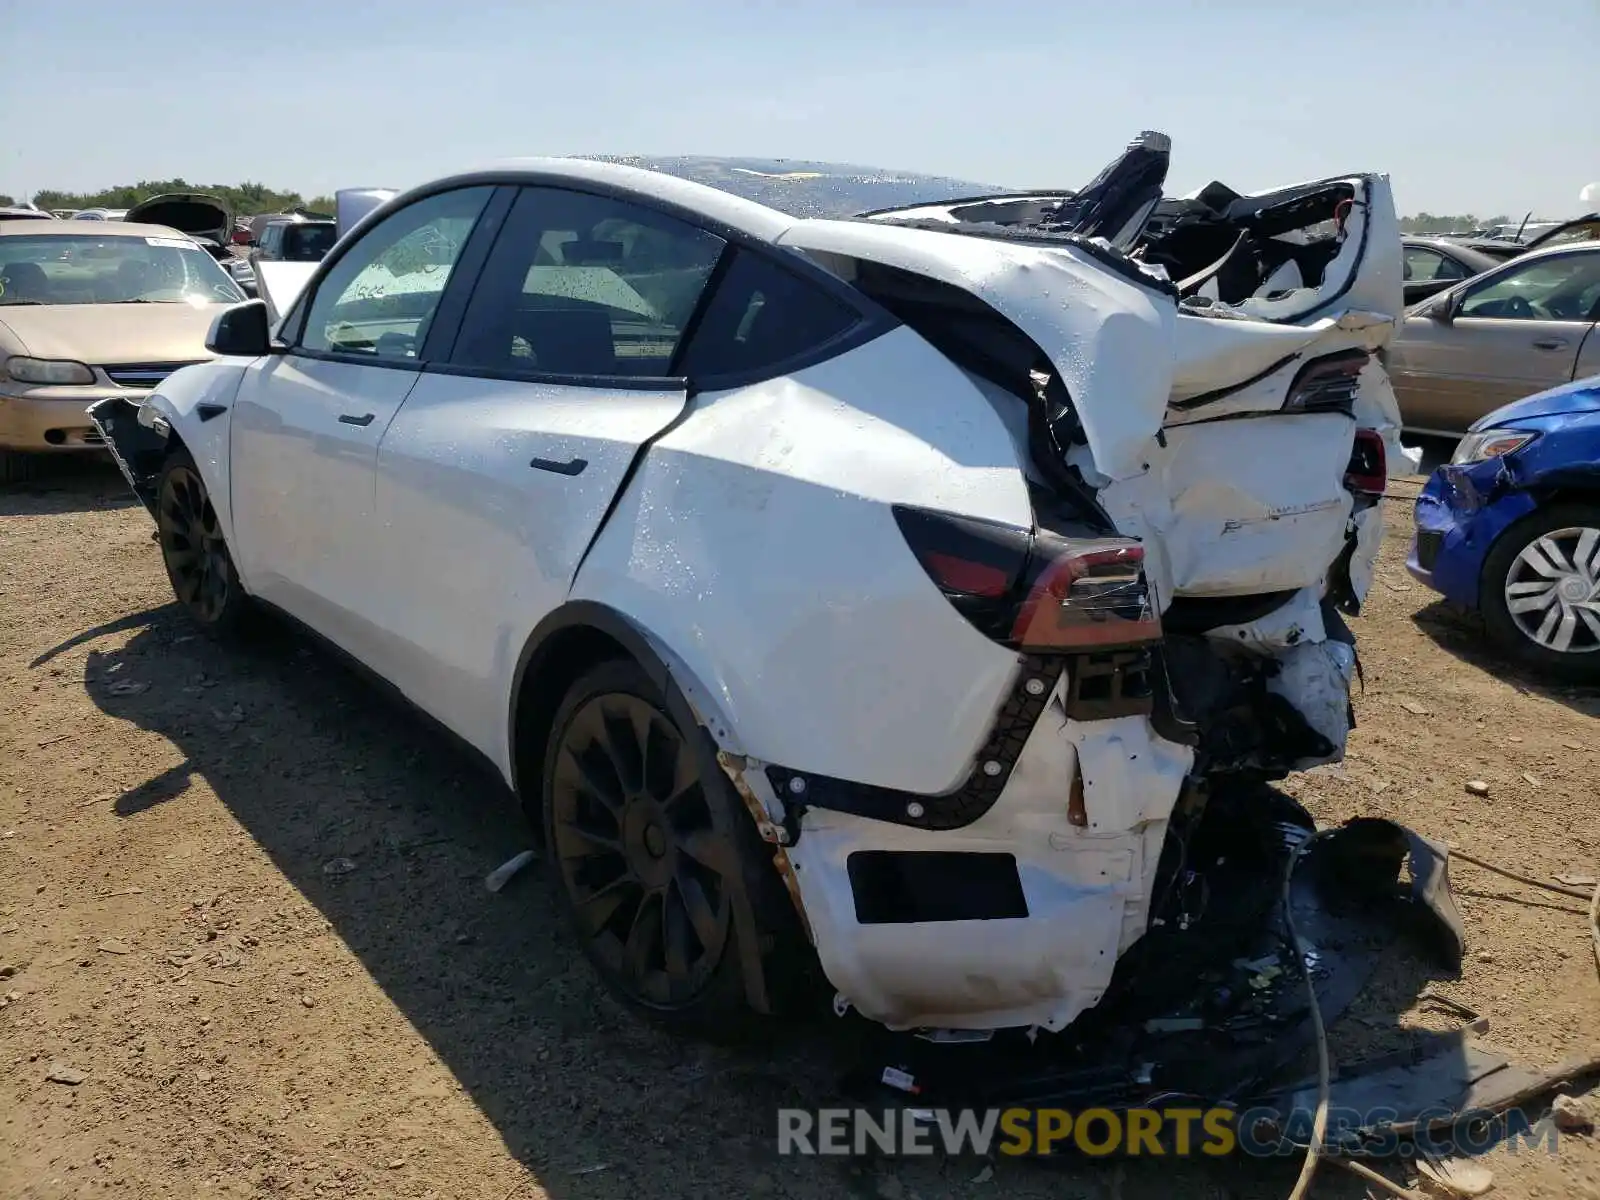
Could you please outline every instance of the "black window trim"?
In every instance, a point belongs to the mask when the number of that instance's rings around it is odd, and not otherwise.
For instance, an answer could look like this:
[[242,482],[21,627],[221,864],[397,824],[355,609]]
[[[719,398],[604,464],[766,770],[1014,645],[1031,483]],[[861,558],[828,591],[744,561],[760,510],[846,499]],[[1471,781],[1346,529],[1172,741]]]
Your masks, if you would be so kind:
[[[301,344],[310,309],[330,269],[365,238],[365,233],[391,216],[418,203],[449,192],[487,186],[480,182],[430,190],[398,198],[406,203],[389,202],[362,223],[364,230],[362,238],[341,239],[319,264],[318,269],[299,294],[279,329],[286,356],[414,372],[426,370],[432,352],[439,350],[440,317],[449,317],[452,340],[471,288],[476,283],[489,252],[510,209],[516,189],[495,184],[451,270],[426,337],[415,358],[393,359],[355,353],[312,349]],[[450,308],[454,299],[460,305],[458,310]]]
[[[486,171],[452,177],[391,200],[366,219],[374,224],[390,211],[439,193],[494,182],[509,194],[494,231],[497,239],[516,191],[527,187],[564,190],[620,201],[682,222],[720,238],[725,243],[674,350],[672,366],[677,365],[735,248],[750,252],[812,284],[859,315],[859,319],[836,336],[799,355],[747,371],[703,375],[691,381],[681,376],[582,375],[459,366],[431,353],[434,334],[443,332],[437,312],[423,356],[406,364],[418,363],[423,373],[612,390],[658,391],[680,389],[693,394],[749,386],[821,363],[864,344],[899,326],[901,322],[871,299],[797,251],[787,250],[684,206],[605,183],[540,172]],[[452,350],[472,290],[476,288],[489,252],[486,248],[469,279],[460,268],[453,274],[440,305],[441,312],[458,286],[465,290],[450,328]],[[340,361],[371,361],[341,354]],[[321,283],[322,272],[310,282]]]

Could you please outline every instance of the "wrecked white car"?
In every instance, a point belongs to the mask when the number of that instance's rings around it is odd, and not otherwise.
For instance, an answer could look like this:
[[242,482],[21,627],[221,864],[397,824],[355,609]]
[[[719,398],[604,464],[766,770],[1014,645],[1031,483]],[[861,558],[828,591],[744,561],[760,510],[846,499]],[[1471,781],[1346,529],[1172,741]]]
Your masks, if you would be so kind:
[[1395,405],[1378,358],[1401,304],[1400,238],[1386,178],[1358,174],[1244,198],[1215,185],[1187,201],[1162,200],[1166,139],[1148,134],[1084,191],[920,205],[854,219],[802,218],[657,171],[592,160],[527,160],[436,181],[392,199],[334,247],[275,326],[257,301],[224,314],[209,343],[219,360],[177,372],[141,404],[107,400],[93,414],[155,522],[176,596],[207,629],[234,630],[257,604],[279,609],[355,658],[494,763],[544,832],[554,884],[594,965],[619,995],[658,1018],[712,1031],[785,1002],[817,961],[839,1002],[892,1029],[1063,1029],[1101,1001],[1130,950],[1157,929],[1186,929],[1201,915],[1198,838],[1239,867],[1239,827],[1285,821],[1260,785],[1343,753],[1356,647],[1339,613],[1357,609],[1371,579],[1387,463],[1400,463]]

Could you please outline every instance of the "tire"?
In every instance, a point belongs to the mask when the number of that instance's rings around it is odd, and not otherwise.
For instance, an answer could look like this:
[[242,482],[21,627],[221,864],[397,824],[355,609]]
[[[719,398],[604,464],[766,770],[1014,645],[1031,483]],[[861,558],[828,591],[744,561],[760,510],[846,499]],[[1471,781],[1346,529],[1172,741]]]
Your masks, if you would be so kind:
[[1486,558],[1481,580],[1480,604],[1489,635],[1506,654],[1536,671],[1567,680],[1582,682],[1600,681],[1600,610],[1579,605],[1600,605],[1600,503],[1560,503],[1534,512],[1502,533]]
[[221,638],[235,635],[243,629],[250,614],[250,602],[241,585],[203,479],[190,453],[181,447],[170,453],[156,480],[157,541],[174,595],[190,616],[204,631]]
[[765,1025],[749,1001],[744,964],[754,954],[772,1011],[788,1009],[802,993],[813,957],[765,844],[716,760],[709,736],[696,725],[684,728],[644,669],[629,659],[599,663],[570,688],[555,716],[543,761],[543,823],[552,885],[579,942],[609,990],[635,1011],[668,1028],[716,1041],[741,1040]]
[[38,460],[36,456],[0,447],[0,483],[18,483],[30,481],[35,477]]

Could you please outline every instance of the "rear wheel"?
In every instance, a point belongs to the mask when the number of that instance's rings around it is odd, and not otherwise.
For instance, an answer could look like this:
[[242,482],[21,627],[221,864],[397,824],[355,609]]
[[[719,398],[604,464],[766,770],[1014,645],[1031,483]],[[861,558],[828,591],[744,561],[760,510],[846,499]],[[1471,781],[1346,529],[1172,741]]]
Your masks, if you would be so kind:
[[1481,605],[1488,631],[1501,648],[1533,668],[1568,679],[1587,680],[1600,679],[1600,504],[1568,503],[1543,508],[1504,532],[1486,558],[1482,580]]
[[[739,1034],[752,1024],[742,965],[748,952],[762,958],[806,952],[781,934],[795,923],[777,906],[788,903],[764,846],[698,727],[681,728],[646,671],[630,660],[601,663],[573,686],[556,714],[545,758],[543,815],[554,883],[587,956],[616,995],[655,1020],[717,1038]],[[765,976],[770,981],[793,973],[794,959]]]
[[0,448],[0,483],[10,483],[25,482],[34,479],[38,457],[4,448]]
[[186,450],[178,449],[167,458],[156,483],[157,538],[174,595],[196,622],[209,631],[223,636],[238,631],[250,604],[239,583],[212,501],[195,462]]

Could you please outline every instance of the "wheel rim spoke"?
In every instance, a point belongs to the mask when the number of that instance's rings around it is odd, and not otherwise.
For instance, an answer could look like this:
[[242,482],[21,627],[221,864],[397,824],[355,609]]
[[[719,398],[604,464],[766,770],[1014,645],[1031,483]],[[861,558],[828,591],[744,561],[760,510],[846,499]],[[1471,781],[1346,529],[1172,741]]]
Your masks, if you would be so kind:
[[576,906],[592,937],[605,930],[622,907],[637,894],[636,882],[626,875],[622,875],[580,900]]
[[628,971],[642,985],[651,971],[651,963],[662,943],[661,900],[659,893],[652,893],[644,897],[636,911],[624,945],[624,958]]
[[1559,604],[1559,600],[1553,587],[1548,587],[1536,594],[1508,600],[1507,607],[1513,613],[1526,613],[1542,611],[1553,605]]
[[681,903],[672,903],[670,893],[662,898],[660,905],[662,913],[662,939],[664,951],[664,965],[670,980],[681,982],[688,978],[691,953],[689,919]]
[[720,935],[720,923],[699,881],[681,872],[674,882],[674,889],[684,912],[702,947],[709,948],[716,943]]
[[1575,569],[1582,574],[1592,587],[1600,578],[1600,529],[1584,528],[1579,535],[1573,555]]
[[689,858],[719,876],[726,876],[732,873],[729,850],[725,840],[709,830],[696,830],[680,836],[679,846]]
[[1564,561],[1565,556],[1550,536],[1546,535],[1526,547],[1519,556],[1533,571],[1550,579],[1557,580],[1572,573],[1572,567]]

